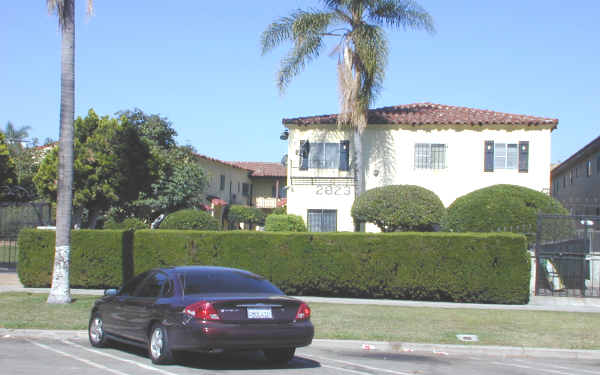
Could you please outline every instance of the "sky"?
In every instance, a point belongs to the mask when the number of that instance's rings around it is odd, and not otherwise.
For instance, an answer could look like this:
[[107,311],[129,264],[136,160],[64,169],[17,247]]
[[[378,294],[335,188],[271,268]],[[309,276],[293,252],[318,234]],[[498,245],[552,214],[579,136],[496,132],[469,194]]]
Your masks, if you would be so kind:
[[[275,82],[280,60],[290,48],[287,44],[262,57],[260,51],[260,35],[271,22],[298,9],[319,8],[319,0],[270,0],[215,2],[192,0],[165,1],[151,0],[95,0],[93,16],[85,15],[85,0],[76,0],[76,116],[85,116],[91,107],[100,115],[114,115],[116,111],[136,108],[168,118],[177,132],[177,143],[192,146],[201,154],[228,161],[280,161],[287,150],[286,142],[280,140],[283,118],[338,113],[336,58],[329,53],[336,40],[294,80],[282,96]],[[482,1],[478,0],[418,0],[434,19],[437,32],[431,35],[423,31],[386,29],[390,53],[383,90],[372,107],[428,102],[560,119],[558,127],[552,134],[552,163],[563,161],[600,135],[599,97],[600,93],[600,28],[597,21],[600,10],[600,0],[534,0]],[[0,1],[0,128],[10,121],[17,127],[30,126],[30,137],[58,139],[60,92],[60,36],[56,16],[48,13],[45,0]]]

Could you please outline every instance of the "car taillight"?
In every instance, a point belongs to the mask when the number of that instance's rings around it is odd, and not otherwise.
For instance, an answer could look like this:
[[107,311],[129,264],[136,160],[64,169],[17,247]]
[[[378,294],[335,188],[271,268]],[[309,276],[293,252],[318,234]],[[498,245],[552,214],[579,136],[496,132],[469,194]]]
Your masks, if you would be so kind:
[[307,320],[310,318],[311,312],[310,308],[305,303],[301,303],[296,315],[296,320]]
[[200,301],[185,307],[184,313],[193,317],[200,320],[207,321],[213,321],[221,319],[216,310],[210,302]]

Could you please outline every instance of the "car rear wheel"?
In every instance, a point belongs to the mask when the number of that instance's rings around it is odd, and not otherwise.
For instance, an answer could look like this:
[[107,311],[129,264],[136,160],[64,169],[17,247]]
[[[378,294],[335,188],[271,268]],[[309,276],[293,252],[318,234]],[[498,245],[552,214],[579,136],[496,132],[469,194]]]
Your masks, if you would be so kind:
[[155,324],[150,332],[150,336],[148,342],[148,352],[151,359],[154,364],[168,364],[173,362],[173,354],[170,348],[166,329],[160,324]]
[[271,362],[278,364],[285,364],[289,362],[294,356],[295,352],[295,348],[276,348],[274,349],[263,349],[263,352],[266,358]]
[[97,314],[93,314],[89,322],[88,330],[88,334],[89,340],[91,345],[95,347],[103,347],[107,346],[107,341],[106,335],[104,329],[104,324],[102,318]]

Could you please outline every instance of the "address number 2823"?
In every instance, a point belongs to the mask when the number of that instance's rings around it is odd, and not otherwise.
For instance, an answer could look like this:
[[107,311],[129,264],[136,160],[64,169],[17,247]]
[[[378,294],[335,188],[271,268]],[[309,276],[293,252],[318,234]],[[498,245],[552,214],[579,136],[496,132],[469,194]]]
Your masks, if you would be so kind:
[[316,195],[350,195],[351,193],[351,187],[349,186],[324,185],[317,185],[316,191]]

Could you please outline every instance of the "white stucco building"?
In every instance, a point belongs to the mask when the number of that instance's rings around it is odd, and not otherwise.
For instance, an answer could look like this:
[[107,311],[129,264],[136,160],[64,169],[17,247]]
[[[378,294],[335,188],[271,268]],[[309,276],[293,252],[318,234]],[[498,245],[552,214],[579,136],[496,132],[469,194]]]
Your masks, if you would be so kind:
[[[369,124],[362,137],[365,189],[394,184],[418,185],[435,192],[446,206],[450,205],[455,199],[474,190],[496,184],[512,184],[524,186],[539,191],[548,191],[550,178],[551,131],[556,128],[558,120],[554,119],[427,103],[417,103],[369,110]],[[337,114],[283,119],[284,126],[289,129],[287,179],[288,213],[302,216],[310,231],[354,231],[354,224],[350,213],[355,197],[355,184],[353,132],[337,128]],[[368,231],[376,230],[375,226],[367,226]]]

